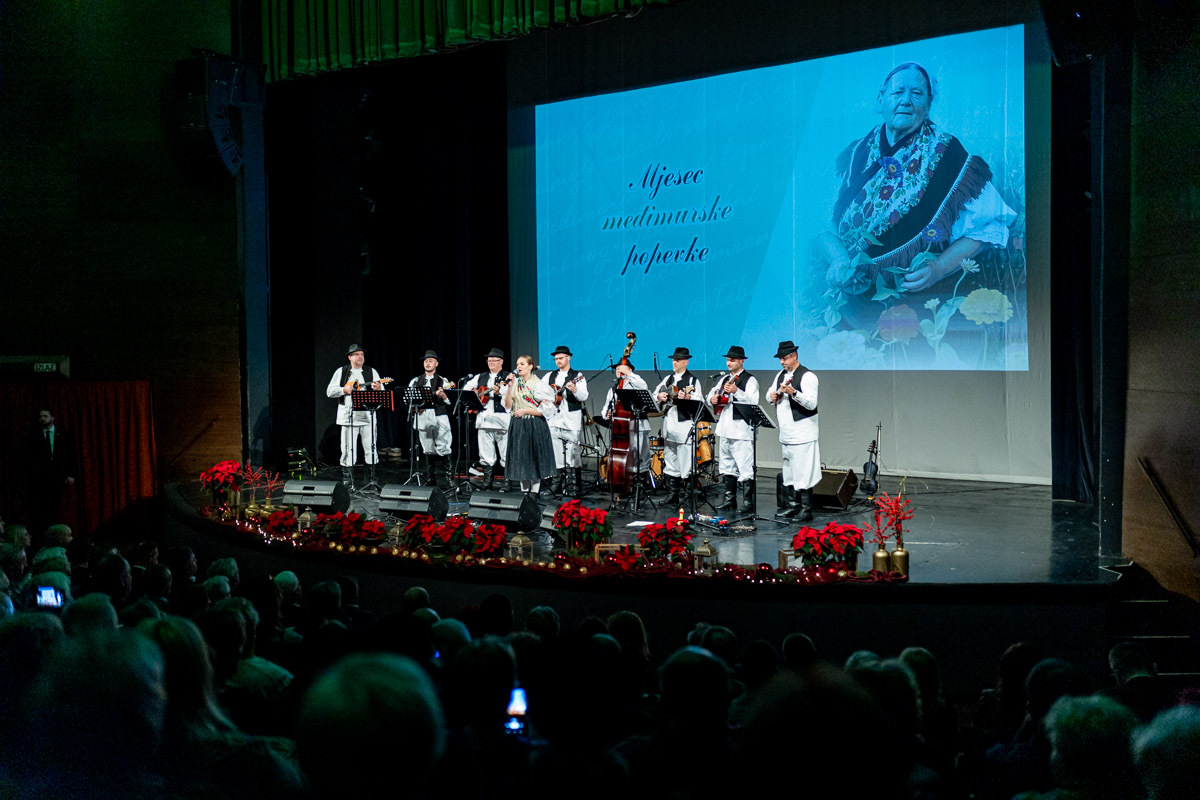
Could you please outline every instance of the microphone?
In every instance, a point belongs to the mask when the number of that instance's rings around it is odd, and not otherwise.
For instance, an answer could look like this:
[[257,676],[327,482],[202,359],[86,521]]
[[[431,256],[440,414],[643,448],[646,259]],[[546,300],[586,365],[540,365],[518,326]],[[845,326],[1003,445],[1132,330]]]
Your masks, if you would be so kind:
[[658,363],[657,359],[658,357],[657,352],[653,352],[653,368],[655,372],[658,372]]

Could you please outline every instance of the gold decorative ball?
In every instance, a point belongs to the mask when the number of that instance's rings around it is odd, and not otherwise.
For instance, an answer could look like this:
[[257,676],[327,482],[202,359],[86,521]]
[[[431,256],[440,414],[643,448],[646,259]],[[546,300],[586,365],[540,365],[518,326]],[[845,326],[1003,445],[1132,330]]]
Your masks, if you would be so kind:
[[571,569],[571,565],[569,563],[565,563],[562,567],[564,571],[568,571]]
[[401,554],[400,553],[399,548],[392,548],[391,553],[393,556],[397,556]]
[[455,561],[458,563],[462,563],[465,557],[461,554],[459,554],[455,557]]
[[581,574],[586,574],[587,572],[587,568],[585,567],[581,567],[580,570]]
[[549,569],[555,569],[556,567],[555,563],[551,562],[548,565]]
[[371,547],[370,550],[370,554],[375,555],[379,552],[377,547]]
[[330,549],[334,549],[338,546],[336,542],[330,542],[329,545]]
[[418,553],[414,551],[409,554],[409,557],[415,561],[418,557]]
[[500,563],[504,564],[507,563],[507,559],[504,557],[502,557],[498,560],[500,560]]
[[339,553],[344,551],[344,546],[340,544],[336,544],[336,549]]
[[840,579],[844,579],[848,577],[849,574],[847,570],[843,569],[837,571],[837,575]]
[[346,548],[348,552],[352,553],[356,551],[356,547],[354,545],[350,545]]
[[525,560],[521,562],[523,563],[522,564],[527,567],[531,565],[531,561],[529,560]]

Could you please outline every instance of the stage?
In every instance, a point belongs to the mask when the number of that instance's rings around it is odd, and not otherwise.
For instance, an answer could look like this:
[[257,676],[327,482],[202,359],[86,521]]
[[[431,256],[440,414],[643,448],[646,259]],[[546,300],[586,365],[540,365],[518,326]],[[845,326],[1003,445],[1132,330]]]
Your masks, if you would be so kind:
[[[903,487],[914,512],[904,544],[911,554],[911,580],[925,584],[1070,584],[1107,583],[1116,577],[1099,558],[1099,533],[1094,506],[1051,500],[1050,486],[883,476],[880,489],[893,495]],[[789,548],[792,537],[802,523],[775,519],[777,470],[762,469],[757,490],[759,520],[737,520],[738,514],[717,514],[732,519],[725,532],[698,529],[695,545],[707,536],[725,562],[742,564],[777,563],[779,550]],[[639,522],[659,522],[678,514],[678,507],[665,507],[666,489],[654,490],[635,514],[623,500],[613,505],[614,544],[636,543]],[[874,515],[867,496],[858,490],[845,510],[828,506],[816,508],[813,528],[834,519],[867,528]],[[599,483],[596,469],[584,469],[585,483],[592,486],[582,497],[586,506],[609,509],[611,496]],[[381,462],[376,470],[380,485],[403,483],[411,477],[406,463]],[[352,493],[350,509],[380,520],[378,492]],[[470,490],[448,491],[449,514],[468,514]],[[705,475],[700,481],[712,503],[719,503],[723,490]],[[340,467],[323,467],[314,476],[321,480],[341,480]],[[540,544],[534,554],[547,558],[555,547]],[[868,569],[871,547],[868,542],[859,569]],[[540,506],[555,508],[569,497],[542,501]],[[710,506],[703,506],[700,514],[716,515]],[[361,465],[356,472],[360,481],[367,471]]]

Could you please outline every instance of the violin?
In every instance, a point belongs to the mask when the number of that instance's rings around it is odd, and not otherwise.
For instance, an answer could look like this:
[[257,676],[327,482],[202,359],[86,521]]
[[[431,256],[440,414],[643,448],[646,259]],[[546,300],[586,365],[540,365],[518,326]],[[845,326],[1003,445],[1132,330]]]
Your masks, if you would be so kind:
[[[634,473],[635,457],[631,440],[633,413],[624,407],[619,400],[614,397],[614,404],[611,417],[611,428],[612,432],[609,459],[608,480],[616,493],[628,493],[632,490],[633,482],[636,477]],[[628,340],[621,359],[617,366],[633,367],[629,357],[636,343],[636,334],[631,331],[626,334]],[[625,377],[623,374],[617,381],[616,390],[624,388]]]
[[868,448],[868,459],[863,466],[863,475],[859,485],[863,492],[871,496],[879,490],[878,473],[878,443],[881,433],[882,423],[877,424],[877,438],[871,442]]

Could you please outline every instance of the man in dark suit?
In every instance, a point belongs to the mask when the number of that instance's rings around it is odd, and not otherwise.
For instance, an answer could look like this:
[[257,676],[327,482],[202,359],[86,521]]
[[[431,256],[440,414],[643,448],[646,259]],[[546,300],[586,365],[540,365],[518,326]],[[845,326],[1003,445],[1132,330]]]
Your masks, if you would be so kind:
[[33,531],[40,536],[49,525],[61,521],[62,494],[65,487],[74,485],[75,461],[74,439],[68,432],[56,427],[53,412],[45,408],[39,415],[40,429],[30,436],[28,459],[30,473]]

